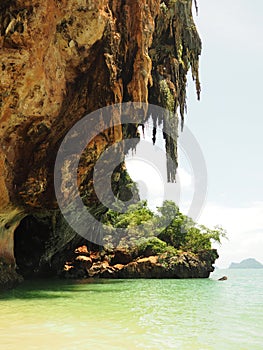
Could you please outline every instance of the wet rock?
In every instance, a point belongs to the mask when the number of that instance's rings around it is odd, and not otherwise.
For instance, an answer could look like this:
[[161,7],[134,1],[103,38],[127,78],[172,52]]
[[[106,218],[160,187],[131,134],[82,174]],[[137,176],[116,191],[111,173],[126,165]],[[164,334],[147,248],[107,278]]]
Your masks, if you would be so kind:
[[217,280],[220,281],[224,281],[228,279],[228,277],[226,276],[222,276],[222,277]]
[[88,277],[105,278],[173,278],[177,279],[188,278],[207,278],[213,270],[213,263],[217,256],[216,250],[202,251],[199,255],[189,252],[179,252],[172,256],[167,253],[151,256],[132,258],[129,251],[123,249],[118,251],[117,257],[114,255],[111,260],[109,255],[102,254],[102,257],[99,252],[91,252],[89,257],[82,255],[77,256],[69,263],[65,264],[62,276],[72,278],[84,278]]
[[100,277],[109,269],[111,269],[108,262],[106,261],[100,262],[102,261],[98,261],[98,262],[93,263],[92,267],[88,270],[88,273],[89,277]]
[[142,258],[130,263],[125,266],[120,270],[117,273],[120,278],[155,278],[162,277],[163,268],[162,266],[158,261],[158,256],[152,256],[148,257]]
[[132,254],[127,251],[128,250],[123,249],[119,249],[114,252],[114,256],[111,260],[111,265],[113,265],[120,264],[125,265],[129,263],[134,260],[133,259]]
[[75,266],[79,266],[77,267],[82,268],[88,270],[90,269],[93,263],[92,259],[89,257],[82,255],[78,256],[77,256],[75,260]]

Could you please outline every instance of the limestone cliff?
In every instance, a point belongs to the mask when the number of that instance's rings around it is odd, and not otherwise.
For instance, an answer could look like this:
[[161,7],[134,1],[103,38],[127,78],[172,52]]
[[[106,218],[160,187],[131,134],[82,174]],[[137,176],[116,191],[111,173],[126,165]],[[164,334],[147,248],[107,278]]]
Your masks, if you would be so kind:
[[[2,0],[0,6],[0,69],[1,73],[0,94],[0,283],[5,284],[16,279],[15,266],[21,264],[36,272],[51,267],[55,258],[76,239],[76,234],[66,225],[57,208],[53,185],[53,169],[57,150],[65,134],[84,115],[107,105],[129,101],[149,102],[163,106],[174,112],[179,108],[183,120],[185,105],[186,74],[191,67],[199,96],[200,92],[198,73],[198,58],[202,47],[192,17],[192,0],[186,0],[60,0],[7,0]],[[86,151],[86,161],[79,165],[79,184],[87,194],[87,205],[100,208],[92,187],[92,169],[100,154],[110,145],[124,137],[137,135],[136,125],[120,126],[107,129],[103,135],[97,135]],[[172,158],[176,159],[176,140],[166,139],[166,147]],[[117,170],[116,191],[121,192],[119,182],[126,170],[122,164]],[[174,181],[174,171],[170,168],[169,179]],[[174,115],[174,128],[179,123]]]
[[162,254],[154,255],[149,255],[139,256],[131,252],[124,249],[117,249],[113,252],[99,251],[94,252],[85,246],[82,246],[75,249],[59,274],[67,278],[80,279],[94,277],[107,278],[174,278],[178,279],[183,278],[208,278],[210,274],[214,270],[213,264],[218,257],[217,251],[213,249],[209,250],[201,251],[197,254],[189,252],[178,252],[172,255],[167,252]]

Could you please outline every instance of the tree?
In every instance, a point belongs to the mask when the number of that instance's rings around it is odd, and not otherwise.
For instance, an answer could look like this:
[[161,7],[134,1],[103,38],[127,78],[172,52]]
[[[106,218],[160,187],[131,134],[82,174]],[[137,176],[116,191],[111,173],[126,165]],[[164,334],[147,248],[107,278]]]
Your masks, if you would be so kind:
[[[118,245],[123,247],[134,246],[142,254],[143,250],[148,255],[150,251],[154,254],[160,253],[173,248],[171,251],[175,252],[177,250],[189,251],[195,253],[206,250],[212,250],[212,241],[220,243],[222,238],[226,236],[226,232],[219,226],[215,226],[212,230],[205,226],[196,224],[192,219],[182,214],[179,210],[178,206],[172,201],[164,201],[162,206],[158,208],[158,214],[154,213],[147,207],[147,201],[141,201],[137,203],[130,205],[126,213],[120,213],[111,209],[104,215],[103,221],[109,228],[109,232],[113,232],[117,228],[126,228],[125,236],[118,238],[120,242],[114,242],[114,245]],[[107,243],[111,239],[113,244],[113,234],[109,233],[109,237],[107,237]],[[155,237],[157,232],[159,238]]]
[[[187,217],[182,214],[177,206],[174,202],[170,201],[164,201],[162,207],[158,208],[158,212],[163,215],[159,218],[160,229],[160,233],[158,236],[158,238],[164,241],[168,244],[178,249],[181,245],[185,243],[186,231],[185,227],[187,221]],[[161,227],[164,225],[164,229]]]

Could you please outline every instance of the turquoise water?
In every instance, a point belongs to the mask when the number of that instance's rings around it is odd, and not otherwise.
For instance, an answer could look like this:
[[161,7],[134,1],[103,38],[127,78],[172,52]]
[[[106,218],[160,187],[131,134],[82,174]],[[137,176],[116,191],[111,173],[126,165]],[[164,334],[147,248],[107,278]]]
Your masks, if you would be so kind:
[[[61,349],[65,350],[82,349],[122,349],[192,349],[263,349],[263,270],[217,270],[210,279],[180,280],[100,280],[78,284],[66,281],[42,281],[26,282],[15,290],[0,295],[0,349]],[[221,282],[216,280],[223,275],[227,275],[229,280]]]

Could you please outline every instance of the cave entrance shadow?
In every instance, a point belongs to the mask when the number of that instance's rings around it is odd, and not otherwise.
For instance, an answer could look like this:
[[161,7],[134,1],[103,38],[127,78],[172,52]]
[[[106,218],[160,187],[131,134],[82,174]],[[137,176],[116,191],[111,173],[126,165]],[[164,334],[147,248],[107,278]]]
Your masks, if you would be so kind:
[[51,230],[47,221],[41,221],[37,219],[33,216],[29,215],[22,220],[19,225],[16,229],[14,233],[14,254],[16,261],[17,268],[17,272],[25,278],[31,278],[37,276],[44,276],[45,272],[45,268],[41,267],[41,272],[40,269],[40,261],[41,257],[45,251],[45,243],[48,239],[50,235]]
[[[16,288],[11,291],[7,291],[0,294],[0,301],[18,299],[74,299],[77,293],[105,293],[120,292],[120,287],[123,293],[123,287],[117,285],[129,282],[132,283],[132,280],[124,280],[102,279],[97,279],[73,280],[63,280],[54,278],[49,280],[45,279],[38,279],[28,280],[23,283]],[[105,284],[110,286],[110,289],[102,289],[98,286],[103,284],[104,286]],[[116,285],[115,289],[112,285]]]

